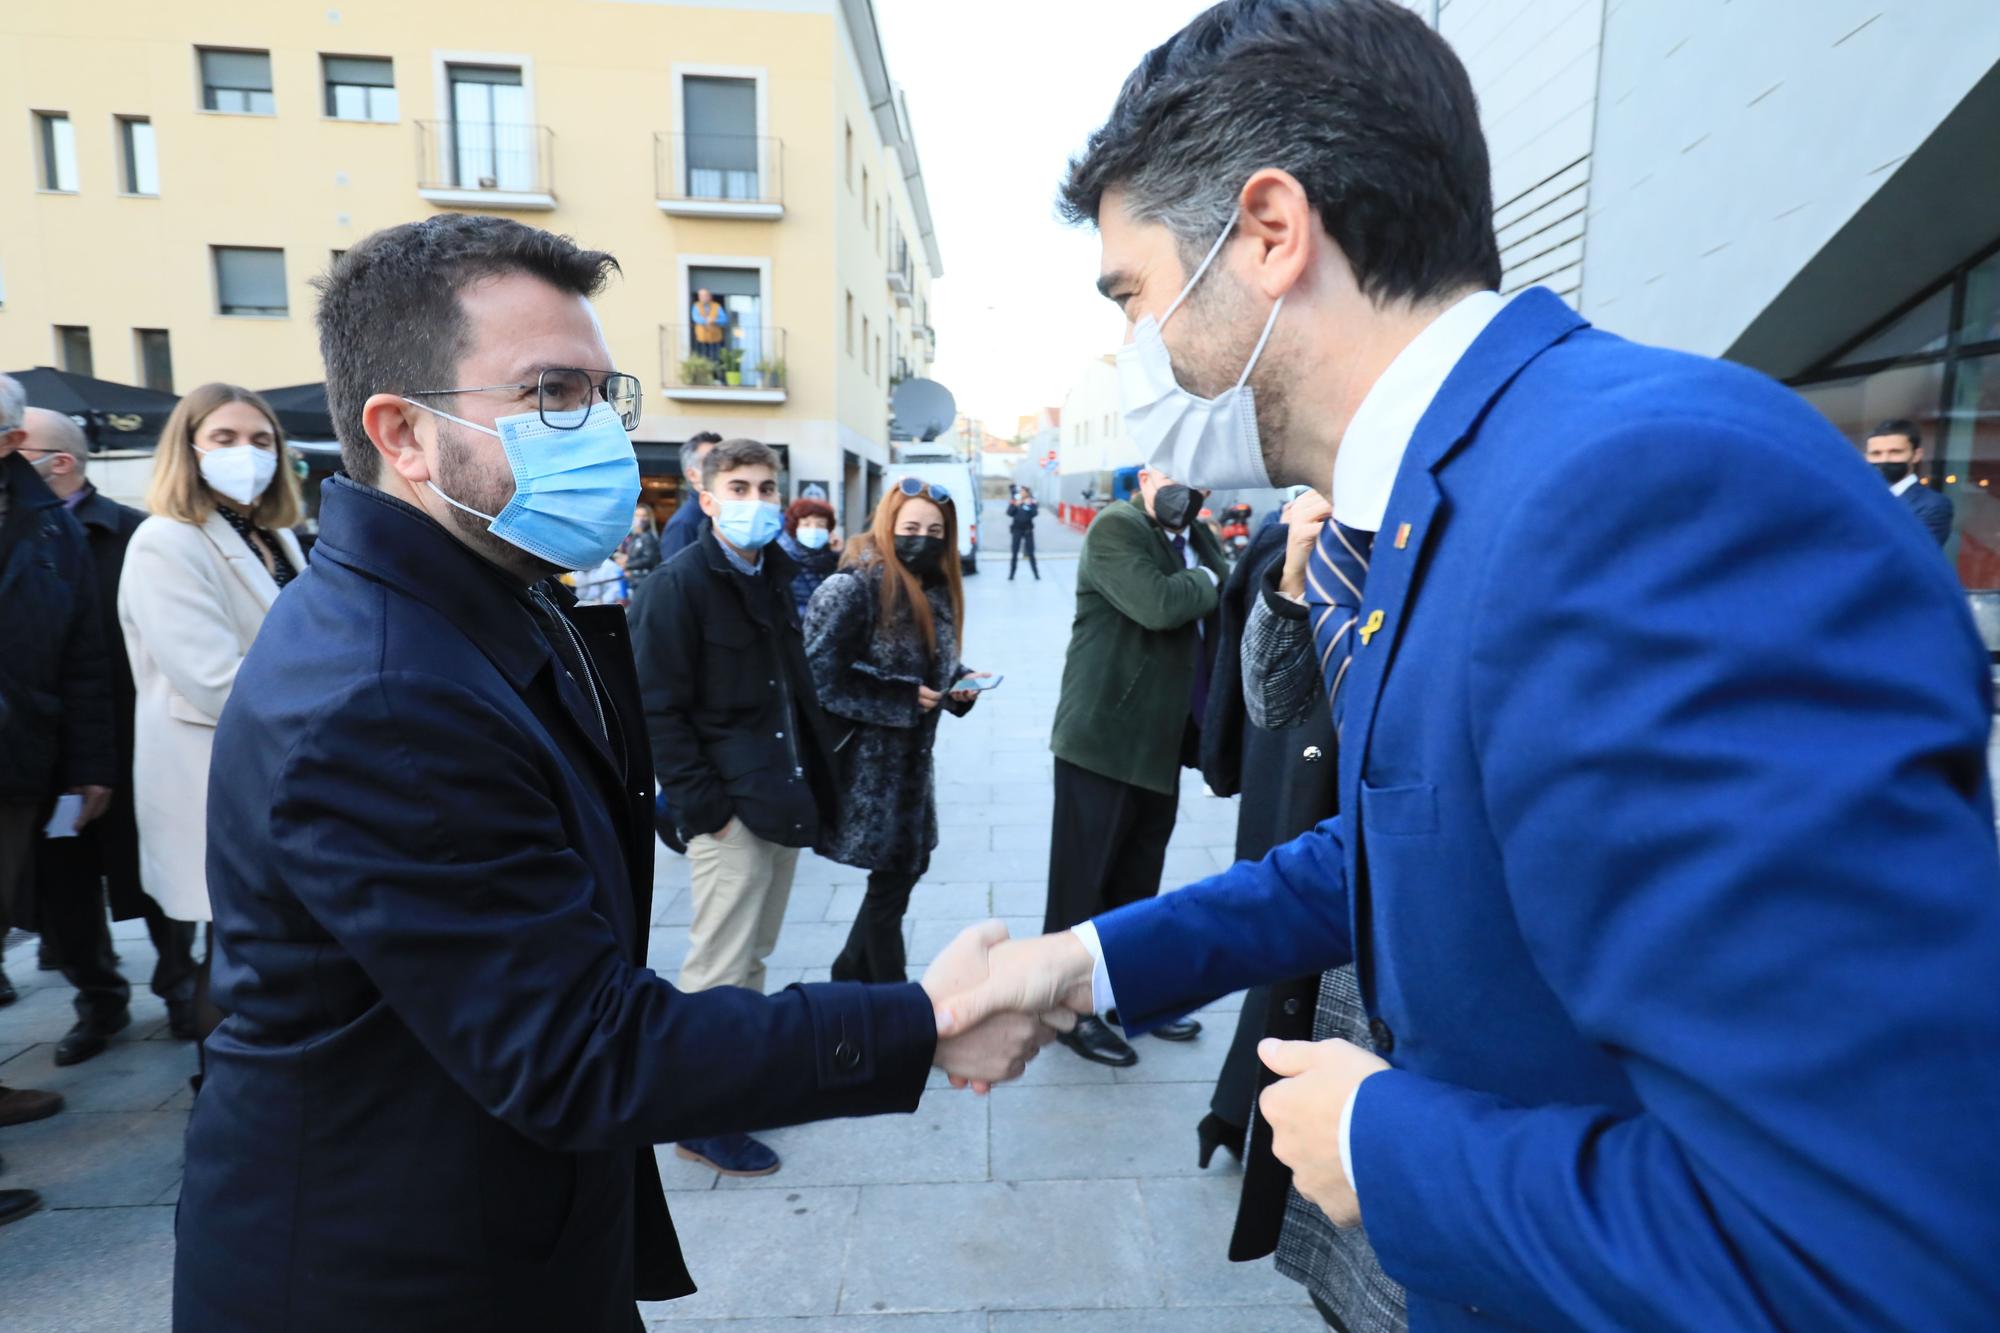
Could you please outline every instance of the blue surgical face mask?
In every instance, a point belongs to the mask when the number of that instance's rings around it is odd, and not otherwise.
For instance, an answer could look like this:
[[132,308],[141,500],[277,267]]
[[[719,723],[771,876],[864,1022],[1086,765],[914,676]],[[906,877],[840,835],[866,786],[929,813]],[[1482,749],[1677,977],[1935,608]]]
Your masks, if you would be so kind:
[[776,537],[783,527],[782,510],[774,503],[752,499],[719,500],[719,513],[714,520],[718,532],[733,545],[742,550],[759,550]]
[[581,427],[561,431],[547,426],[536,411],[504,416],[488,428],[410,399],[404,401],[465,427],[497,437],[503,445],[516,485],[515,495],[497,515],[487,515],[445,494],[433,480],[425,484],[447,504],[488,521],[491,534],[560,568],[572,570],[593,569],[610,556],[629,532],[641,485],[634,449],[615,409],[605,402],[594,406]]
[[795,534],[796,539],[802,547],[812,550],[823,549],[830,539],[830,530],[822,528],[801,526]]

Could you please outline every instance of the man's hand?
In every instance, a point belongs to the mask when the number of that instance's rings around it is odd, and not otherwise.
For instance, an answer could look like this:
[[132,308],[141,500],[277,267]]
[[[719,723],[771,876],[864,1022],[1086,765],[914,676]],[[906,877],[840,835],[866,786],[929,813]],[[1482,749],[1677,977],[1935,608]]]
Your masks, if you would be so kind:
[[1325,523],[1331,516],[1330,502],[1318,492],[1309,490],[1290,503],[1288,522],[1289,532],[1284,566],[1279,586],[1280,592],[1296,600],[1303,598],[1308,563]]
[[970,984],[932,993],[937,1003],[937,1022],[941,1038],[968,1031],[998,1013],[1040,1014],[1044,1022],[1065,1032],[1074,1026],[1075,1016],[1093,1012],[1091,980],[1094,962],[1089,951],[1072,931],[1062,931],[1032,939],[1008,941],[1003,933],[985,956],[987,973]]
[[82,796],[82,809],[75,822],[75,829],[79,831],[102,816],[108,808],[112,793],[109,787],[86,785],[70,789],[67,794]]
[[1293,1182],[1301,1195],[1321,1208],[1336,1226],[1354,1226],[1361,1221],[1360,1204],[1340,1158],[1340,1122],[1349,1098],[1366,1078],[1391,1067],[1385,1061],[1341,1039],[1313,1042],[1264,1039],[1258,1046],[1259,1059],[1282,1078],[1260,1094],[1259,1112],[1272,1127],[1273,1154],[1293,1171]]
[[[997,1012],[978,1023],[964,1025],[948,1034],[941,1021],[934,1065],[945,1070],[954,1088],[970,1087],[984,1095],[993,1084],[1019,1077],[1035,1054],[1056,1035],[1056,1029],[1041,1019],[1019,1012]],[[988,979],[990,950],[1008,939],[1006,926],[998,920],[988,920],[963,930],[927,969],[921,983],[935,1005],[955,994],[977,988]]]

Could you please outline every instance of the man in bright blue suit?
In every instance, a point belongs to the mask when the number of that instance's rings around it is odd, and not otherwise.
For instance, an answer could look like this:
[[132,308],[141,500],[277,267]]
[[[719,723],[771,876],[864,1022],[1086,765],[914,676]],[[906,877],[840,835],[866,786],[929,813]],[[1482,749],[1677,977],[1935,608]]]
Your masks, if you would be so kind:
[[[1992,685],[1987,660],[1947,568],[1853,449],[1794,395],[1746,369],[1620,341],[1538,288],[1501,301],[1487,159],[1465,71],[1437,36],[1389,0],[1231,0],[1146,57],[1068,175],[1065,206],[1101,231],[1104,289],[1135,325],[1120,371],[1131,432],[1171,474],[1211,487],[1331,481],[1334,512],[1298,608],[1342,717],[1340,816],[1264,858],[1070,931],[996,949],[988,982],[945,1003],[941,1031],[1001,1008],[1110,1008],[1139,1032],[1243,986],[1355,962],[1375,1045],[1266,1043],[1264,1058],[1282,1076],[1261,1104],[1299,1189],[1341,1223],[1364,1220],[1385,1271],[1408,1287],[1413,1328],[1970,1328],[2000,1323],[2000,1003],[2000,868],[1984,762]],[[1748,469],[1776,482],[1749,493],[1720,481]]]

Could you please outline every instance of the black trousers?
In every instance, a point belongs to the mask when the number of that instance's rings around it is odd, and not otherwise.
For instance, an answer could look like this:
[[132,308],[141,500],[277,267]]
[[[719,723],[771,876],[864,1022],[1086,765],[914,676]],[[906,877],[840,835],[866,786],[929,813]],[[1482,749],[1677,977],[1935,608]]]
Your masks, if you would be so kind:
[[1029,529],[1025,531],[1017,531],[1012,534],[1012,555],[1010,563],[1010,579],[1015,575],[1021,555],[1025,551],[1031,567],[1031,572],[1039,579],[1038,565],[1036,561],[1033,530]]
[[908,980],[902,922],[918,876],[877,870],[870,873],[864,898],[844,947],[832,966],[832,980],[877,983],[902,983]]
[[[131,989],[116,967],[98,851],[88,832],[73,839],[41,839],[37,848],[39,891],[37,909],[42,938],[59,961],[65,978],[77,991],[76,1006],[79,1014],[114,1014],[128,1004]],[[147,898],[144,919],[157,956],[150,987],[161,998],[187,998],[197,967],[192,954],[196,925],[167,918],[155,901]]]
[[1058,758],[1054,762],[1054,808],[1045,932],[1062,931],[1114,908],[1155,896],[1159,890],[1167,848],[1177,820],[1178,798],[1135,786],[1094,773]]

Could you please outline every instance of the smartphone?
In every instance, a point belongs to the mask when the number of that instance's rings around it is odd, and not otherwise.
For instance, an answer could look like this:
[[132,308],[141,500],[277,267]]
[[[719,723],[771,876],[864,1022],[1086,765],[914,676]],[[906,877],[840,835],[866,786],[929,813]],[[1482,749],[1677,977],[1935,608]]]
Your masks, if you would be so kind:
[[1004,680],[1004,676],[997,675],[981,679],[965,679],[951,687],[955,690],[983,691],[995,688]]

